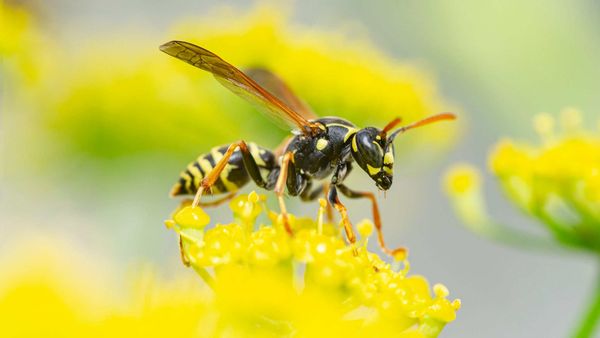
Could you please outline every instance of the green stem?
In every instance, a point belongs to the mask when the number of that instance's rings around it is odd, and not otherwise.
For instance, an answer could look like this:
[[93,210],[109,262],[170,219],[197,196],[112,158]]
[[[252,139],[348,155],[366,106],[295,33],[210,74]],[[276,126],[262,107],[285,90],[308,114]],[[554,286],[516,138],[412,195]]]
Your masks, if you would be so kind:
[[598,323],[600,319],[600,267],[599,265],[598,276],[594,286],[594,293],[586,310],[573,336],[573,337],[578,338],[585,338],[592,337],[594,333]]
[[210,288],[214,290],[214,279],[210,274],[210,273],[203,268],[195,264],[191,264],[192,267],[196,272],[204,281]]

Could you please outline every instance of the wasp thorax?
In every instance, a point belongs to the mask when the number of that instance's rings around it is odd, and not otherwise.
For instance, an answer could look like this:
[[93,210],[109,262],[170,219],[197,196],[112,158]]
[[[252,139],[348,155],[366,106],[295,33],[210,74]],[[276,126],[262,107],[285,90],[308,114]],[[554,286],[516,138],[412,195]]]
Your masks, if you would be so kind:
[[378,188],[382,190],[386,190],[390,188],[392,183],[392,169],[394,156],[393,143],[388,144],[381,130],[373,127],[368,127],[358,131],[355,135],[352,141],[352,153],[353,157],[357,163],[375,182]]

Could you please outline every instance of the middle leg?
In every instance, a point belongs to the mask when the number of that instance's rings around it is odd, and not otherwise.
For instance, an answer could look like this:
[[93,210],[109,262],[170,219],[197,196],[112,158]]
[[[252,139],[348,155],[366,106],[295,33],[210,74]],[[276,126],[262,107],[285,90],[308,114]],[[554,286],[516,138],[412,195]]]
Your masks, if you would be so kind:
[[[319,196],[324,195],[327,200],[330,184],[326,183],[322,184],[315,188],[316,189],[311,190],[311,186],[310,181],[300,196],[301,200],[307,202],[313,201],[319,197]],[[333,222],[333,215],[332,204],[327,203],[326,208],[326,217],[328,222],[331,223]]]
[[331,184],[328,194],[328,199],[329,203],[333,205],[340,214],[342,219],[343,226],[348,240],[352,246],[353,252],[355,256],[359,254],[355,246],[356,240],[356,236],[355,234],[348,216],[347,209],[341,202],[338,197],[336,185]]

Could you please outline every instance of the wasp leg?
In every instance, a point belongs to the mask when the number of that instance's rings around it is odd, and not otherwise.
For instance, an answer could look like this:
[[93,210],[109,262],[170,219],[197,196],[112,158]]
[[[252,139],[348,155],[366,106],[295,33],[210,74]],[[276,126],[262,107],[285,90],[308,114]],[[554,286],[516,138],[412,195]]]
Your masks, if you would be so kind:
[[325,185],[323,184],[312,190],[311,191],[312,183],[309,182],[302,193],[300,195],[301,200],[307,202],[313,201],[320,196],[320,195],[324,193],[325,189]]
[[179,245],[180,255],[182,262],[185,265],[183,266],[189,267],[190,265],[190,261],[186,255],[184,251],[183,244],[183,240],[181,236],[179,236]]
[[379,211],[378,204],[374,195],[372,192],[363,192],[355,191],[342,184],[338,186],[340,192],[349,198],[355,199],[360,198],[366,198],[370,200],[372,204],[372,209],[373,219],[377,233],[377,237],[379,245],[384,253],[396,257],[400,255],[406,255],[407,249],[403,247],[399,247],[394,249],[390,249],[386,247],[383,234],[382,229],[381,219]]
[[[328,194],[329,188],[329,184],[327,183],[323,184],[319,186],[313,190],[310,190],[312,184],[309,182],[300,196],[301,200],[307,202],[313,201],[319,197],[322,193],[326,199]],[[326,211],[326,218],[329,223],[332,223],[333,219],[333,212],[331,204],[327,202]]]
[[247,145],[243,140],[230,144],[223,156],[215,166],[201,182],[192,204],[193,207],[200,205],[200,199],[204,190],[208,190],[215,183],[226,166],[230,158],[238,146],[242,154],[244,165],[249,175],[258,186],[262,188],[266,188],[267,184],[260,174],[260,170]]
[[[329,223],[332,223],[333,221],[333,209],[331,204],[329,203],[327,203],[326,210],[326,218]],[[325,198],[327,198],[330,188],[330,184],[326,183],[322,186],[324,187],[323,191]]]
[[335,185],[331,185],[328,193],[328,197],[329,203],[333,205],[340,214],[342,218],[342,221],[346,235],[348,240],[352,246],[354,255],[357,255],[358,253],[355,246],[356,240],[356,236],[355,234],[348,216],[347,209],[340,201],[337,193],[337,189]]
[[279,203],[281,213],[283,220],[284,226],[287,232],[291,235],[294,235],[289,223],[285,203],[285,202],[283,197],[288,177],[288,169],[290,164],[293,160],[293,152],[288,152],[284,154],[279,174],[274,190],[277,196]]
[[[231,192],[225,196],[211,201],[200,201],[197,206],[204,207],[215,207],[220,205],[230,200],[236,196],[237,192]],[[190,205],[193,203],[193,199],[183,199],[181,203],[181,205]]]

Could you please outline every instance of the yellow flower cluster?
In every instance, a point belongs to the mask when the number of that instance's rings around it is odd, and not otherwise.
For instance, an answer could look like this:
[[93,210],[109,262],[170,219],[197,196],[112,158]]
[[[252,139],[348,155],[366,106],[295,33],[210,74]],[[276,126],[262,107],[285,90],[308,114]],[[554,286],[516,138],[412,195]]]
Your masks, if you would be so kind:
[[[500,142],[492,153],[489,161],[491,170],[497,177],[501,185],[513,202],[546,225],[556,239],[565,244],[600,252],[600,130],[585,130],[581,125],[582,120],[579,111],[568,109],[562,112],[560,133],[554,130],[555,120],[550,114],[541,114],[535,117],[534,126],[543,141],[539,146],[507,139]],[[477,170],[467,166],[460,166],[454,168],[447,177],[447,186],[461,215],[472,225],[477,222],[484,223],[487,218],[479,189]]]
[[[215,302],[220,316],[215,333],[218,337],[226,331],[235,336],[271,337],[280,336],[317,337],[345,336],[350,337],[436,337],[447,322],[455,319],[456,311],[460,306],[460,300],[449,301],[447,288],[440,284],[434,286],[432,296],[426,279],[419,276],[408,276],[408,262],[404,261],[404,268],[400,270],[401,261],[392,266],[367,250],[367,242],[374,225],[368,221],[363,221],[357,227],[362,235],[355,254],[353,248],[343,241],[338,228],[323,221],[323,200],[317,219],[290,217],[290,224],[295,232],[291,238],[283,228],[280,215],[266,209],[263,196],[252,193],[234,198],[230,204],[235,220],[228,224],[218,224],[206,230],[210,220],[201,208],[183,205],[166,224],[180,235],[182,258],[215,290]],[[266,214],[269,225],[262,224],[254,228],[261,214]]]

